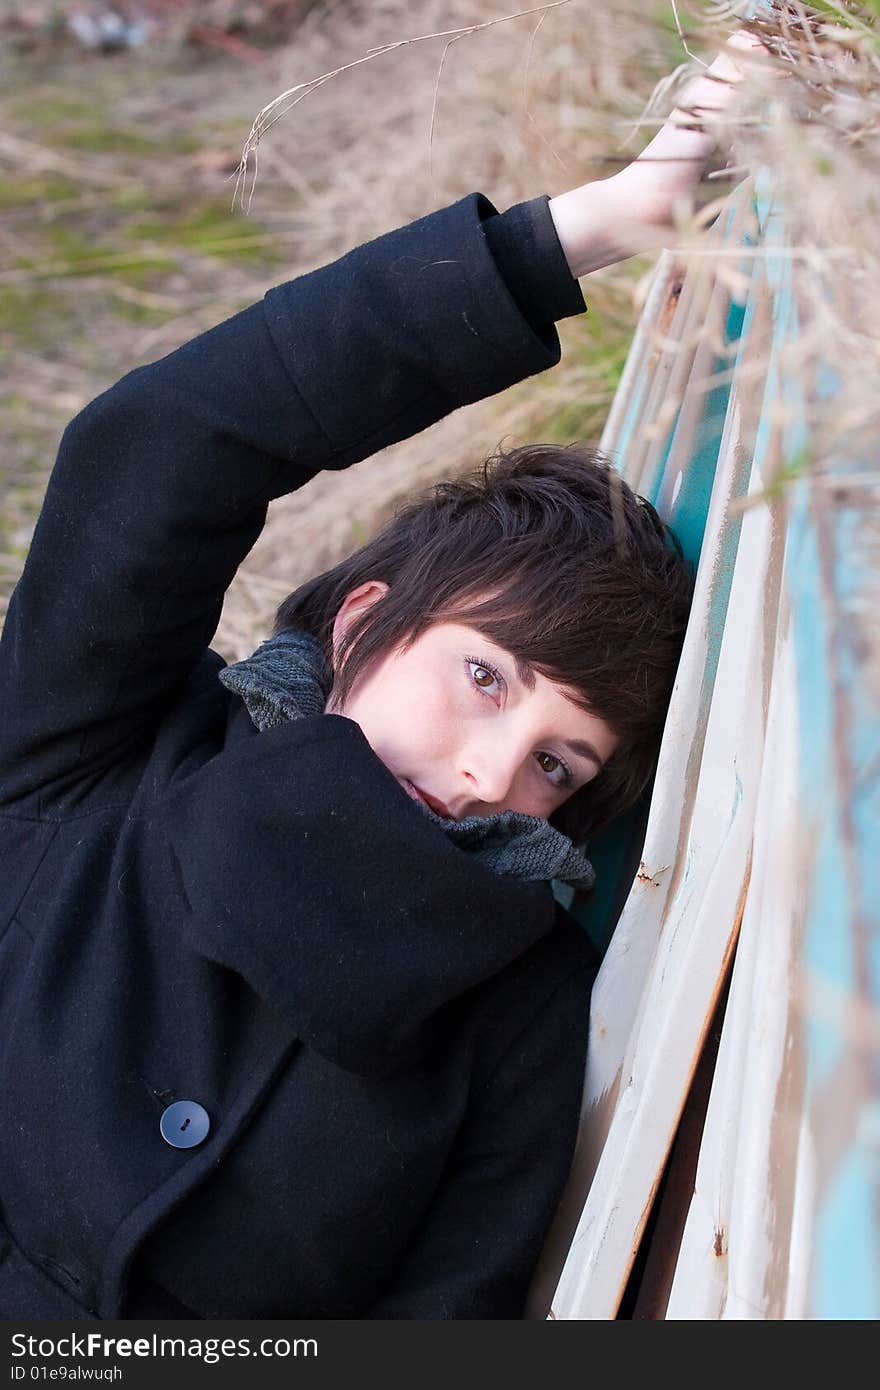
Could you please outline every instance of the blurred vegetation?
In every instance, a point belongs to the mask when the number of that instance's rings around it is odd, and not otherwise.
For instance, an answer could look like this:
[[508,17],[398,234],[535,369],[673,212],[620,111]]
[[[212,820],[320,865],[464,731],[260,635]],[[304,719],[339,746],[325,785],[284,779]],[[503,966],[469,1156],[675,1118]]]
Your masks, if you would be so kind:
[[[275,128],[261,159],[258,193],[249,216],[231,210],[235,172],[245,137],[259,108],[283,89],[291,67],[301,80],[386,40],[426,33],[449,13],[458,24],[506,12],[481,0],[444,6],[381,0],[371,7],[355,0],[163,3],[73,5],[0,2],[0,203],[3,256],[0,268],[0,368],[9,387],[0,432],[0,618],[24,558],[63,426],[79,409],[128,369],[156,357],[258,298],[269,284],[328,259],[380,230],[436,205],[484,183],[498,205],[612,171],[589,157],[622,149],[621,109],[634,116],[658,77],[682,61],[681,44],[668,3],[633,0],[630,10],[583,23],[583,11],[561,9],[544,29],[544,49],[527,27],[499,26],[451,53],[438,92],[434,185],[427,188],[427,127],[442,46],[414,45],[402,53],[395,72],[410,84],[408,96],[378,63],[338,78]],[[505,393],[501,428],[558,442],[598,438],[624,363],[637,312],[632,290],[651,264],[635,260],[589,278],[589,315],[560,325],[565,358],[559,371]],[[73,12],[98,18],[110,10],[152,27],[136,43],[85,45],[68,27]],[[340,499],[350,544],[364,540],[390,503],[377,486],[375,508]],[[524,119],[523,56],[528,51],[532,110]],[[605,68],[593,61],[597,46],[608,56]],[[618,112],[617,126],[605,124],[603,111]]]
[[[124,370],[161,352],[163,339],[149,336],[183,317],[196,331],[255,298],[255,278],[268,283],[284,256],[285,233],[231,211],[231,185],[227,181],[253,113],[249,103],[208,99],[199,90],[196,110],[191,109],[192,74],[178,44],[107,55],[84,53],[44,28],[37,41],[17,53],[13,44],[0,55],[2,131],[0,138],[0,203],[3,255],[0,271],[0,369],[9,385],[0,427],[0,600],[7,597],[25,555],[61,430],[71,415]],[[272,208],[282,216],[298,203],[296,192],[277,183],[272,188]],[[217,281],[219,261],[224,266],[222,290]],[[214,70],[229,60],[212,58]]]

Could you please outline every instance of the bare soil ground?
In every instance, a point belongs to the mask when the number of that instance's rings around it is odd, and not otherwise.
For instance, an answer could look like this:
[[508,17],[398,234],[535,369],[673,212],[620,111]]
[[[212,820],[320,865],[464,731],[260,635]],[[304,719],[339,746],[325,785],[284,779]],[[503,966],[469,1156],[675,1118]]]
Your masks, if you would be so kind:
[[[139,49],[101,56],[59,39],[20,50],[10,42],[0,54],[0,248],[0,365],[8,388],[0,436],[0,616],[23,563],[60,434],[71,415],[130,368],[169,352],[191,336],[258,298],[268,286],[324,263],[361,241],[479,188],[500,207],[609,173],[645,143],[652,130],[631,136],[631,127],[657,79],[683,58],[667,11],[639,0],[598,13],[579,0],[481,29],[454,41],[417,37],[482,24],[516,10],[487,0],[329,1],[316,4],[282,42],[230,51],[182,44],[179,32],[156,35]],[[412,489],[475,465],[501,439],[598,440],[637,316],[637,289],[652,261],[634,260],[591,277],[585,288],[590,314],[562,325],[564,364],[551,373],[468,410],[340,475],[321,474],[306,488],[274,505],[266,529],[230,591],[215,645],[230,660],[247,653],[266,632],[276,605],[293,586],[360,545]],[[417,38],[328,80],[282,118],[264,138],[249,214],[231,208],[235,169],[249,129],[259,110],[286,89],[362,57],[375,46]]]

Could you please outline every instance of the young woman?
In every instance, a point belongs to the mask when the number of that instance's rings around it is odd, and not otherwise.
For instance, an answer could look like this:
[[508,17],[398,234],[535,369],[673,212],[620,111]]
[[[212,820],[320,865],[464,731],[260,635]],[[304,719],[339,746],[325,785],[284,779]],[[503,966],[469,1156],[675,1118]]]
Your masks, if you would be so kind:
[[[559,360],[555,319],[584,310],[576,276],[652,243],[708,159],[712,141],[672,120],[642,158],[614,178],[499,212],[478,192],[352,252],[334,264],[270,290],[263,301],[122,381],[81,413],[66,431],[0,650],[2,835],[0,970],[0,1311],[7,1318],[134,1317],[516,1318],[568,1171],[577,1127],[593,959],[583,932],[555,904],[551,879],[590,885],[583,833],[633,799],[649,776],[685,621],[689,578],[657,519],[591,452],[525,448],[491,462],[480,480],[446,485],[410,507],[368,547],[282,604],[275,637],[232,669],[208,649],[228,583],[261,530],[268,502],[323,469],[341,468]],[[728,88],[709,74],[688,98],[724,102]]]

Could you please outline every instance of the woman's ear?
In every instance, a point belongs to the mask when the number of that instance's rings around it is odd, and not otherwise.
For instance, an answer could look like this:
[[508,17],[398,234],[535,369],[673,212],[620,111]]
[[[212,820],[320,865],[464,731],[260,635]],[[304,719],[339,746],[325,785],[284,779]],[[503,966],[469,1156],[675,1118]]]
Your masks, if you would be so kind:
[[367,609],[382,598],[389,591],[389,586],[385,581],[373,580],[362,584],[348,593],[340,606],[334,621],[332,638],[334,662],[335,663],[341,639],[353,622]]

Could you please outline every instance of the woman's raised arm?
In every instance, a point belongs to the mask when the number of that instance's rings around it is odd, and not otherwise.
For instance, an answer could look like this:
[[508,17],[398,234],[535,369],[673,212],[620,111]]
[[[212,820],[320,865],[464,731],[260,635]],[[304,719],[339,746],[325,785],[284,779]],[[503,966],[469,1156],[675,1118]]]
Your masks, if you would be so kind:
[[[529,230],[548,219],[545,199],[500,214],[478,193],[366,244],[323,268],[270,290],[261,301],[159,361],[132,372],[78,415],[65,432],[21,580],[11,600],[0,650],[0,799],[41,815],[81,809],[83,795],[113,799],[115,783],[150,744],[157,727],[213,637],[227,586],[261,530],[269,500],[297,488],[318,470],[341,468],[423,429],[458,406],[495,393],[560,359],[553,317],[583,310],[583,300],[557,245],[535,260],[535,247],[548,237]],[[547,304],[546,322],[532,323],[519,306],[508,281]],[[486,223],[504,223],[495,233],[506,274],[498,268]]]

